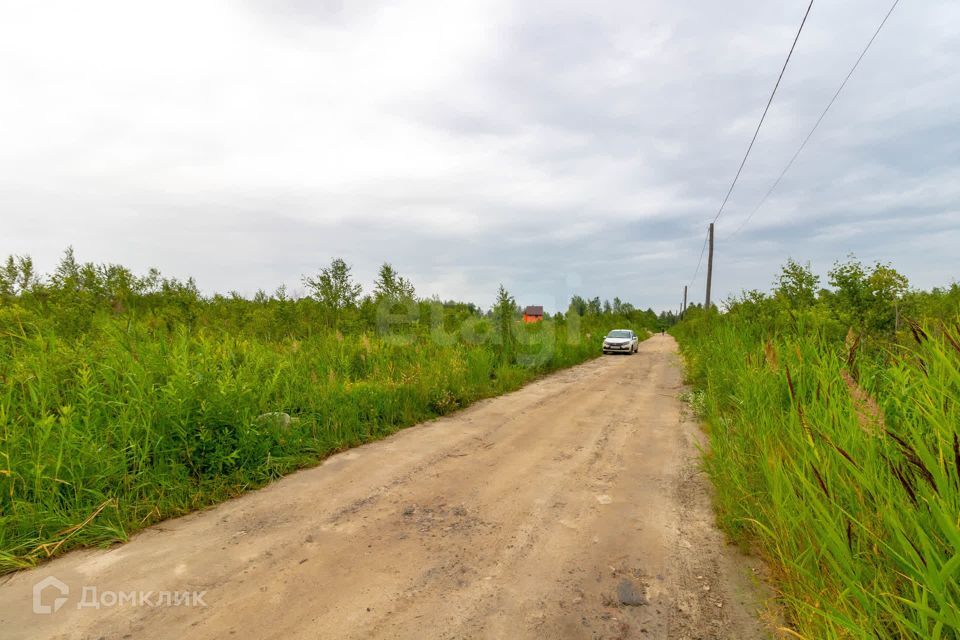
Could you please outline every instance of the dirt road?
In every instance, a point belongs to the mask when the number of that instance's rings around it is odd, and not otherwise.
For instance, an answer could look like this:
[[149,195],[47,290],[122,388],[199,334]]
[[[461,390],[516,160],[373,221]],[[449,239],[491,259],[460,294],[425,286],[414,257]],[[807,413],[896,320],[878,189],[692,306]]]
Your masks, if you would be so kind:
[[[656,336],[642,343],[638,355],[605,357],[539,380],[516,392],[330,458],[324,464],[213,509],[152,527],[125,545],[71,554],[33,570],[0,579],[0,635],[4,638],[512,638],[764,638],[748,566],[713,527],[707,483],[696,468],[698,425],[682,416],[680,367],[673,338]],[[33,613],[33,585],[51,575],[70,588],[58,612]],[[39,606],[51,606],[59,588],[56,584],[41,592]]]

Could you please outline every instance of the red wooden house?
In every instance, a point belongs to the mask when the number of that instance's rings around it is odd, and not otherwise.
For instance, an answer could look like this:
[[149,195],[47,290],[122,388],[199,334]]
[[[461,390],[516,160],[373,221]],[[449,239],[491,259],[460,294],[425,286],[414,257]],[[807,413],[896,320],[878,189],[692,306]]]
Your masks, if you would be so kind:
[[542,321],[544,316],[543,307],[541,306],[527,306],[524,311],[523,320],[526,323],[534,323]]

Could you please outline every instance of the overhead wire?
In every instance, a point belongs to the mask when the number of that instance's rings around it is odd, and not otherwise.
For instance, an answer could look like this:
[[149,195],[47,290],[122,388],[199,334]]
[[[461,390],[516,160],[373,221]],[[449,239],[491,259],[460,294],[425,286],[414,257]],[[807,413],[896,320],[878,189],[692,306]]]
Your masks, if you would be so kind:
[[703,259],[709,237],[709,232],[704,240],[704,244],[698,261],[696,269],[693,276],[690,281],[688,286],[692,286],[693,282],[695,281],[700,269]]
[[739,178],[759,133],[790,60],[813,5],[813,0],[810,1],[780,72],[755,131],[732,182],[713,220],[714,224],[720,216],[730,197]]
[[870,48],[898,4],[900,0],[894,0],[890,8],[851,68],[839,86],[798,148],[772,185],[747,217],[728,238],[733,238],[739,233],[760,209],[781,182],[820,125],[827,113],[833,105]]

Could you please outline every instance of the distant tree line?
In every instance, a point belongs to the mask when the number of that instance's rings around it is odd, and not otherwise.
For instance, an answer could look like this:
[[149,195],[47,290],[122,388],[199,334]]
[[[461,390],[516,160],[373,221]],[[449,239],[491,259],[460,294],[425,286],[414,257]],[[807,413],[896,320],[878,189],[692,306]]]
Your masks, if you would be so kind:
[[[0,304],[39,311],[62,335],[77,335],[90,329],[97,317],[103,315],[147,321],[158,329],[173,330],[181,325],[188,330],[202,325],[268,337],[307,335],[326,330],[345,332],[370,330],[393,331],[443,324],[449,329],[460,326],[467,318],[484,318],[492,322],[503,336],[507,335],[506,325],[522,316],[522,308],[502,285],[493,306],[485,312],[475,303],[419,297],[413,284],[386,261],[379,269],[371,291],[366,294],[346,261],[339,256],[313,274],[302,277],[307,296],[294,298],[283,285],[271,293],[259,289],[250,299],[235,291],[204,296],[193,278],[165,277],[156,267],[139,276],[120,264],[81,262],[69,247],[51,275],[40,275],[29,256],[9,256],[0,269]],[[642,311],[616,297],[611,301],[573,295],[565,312],[545,313],[545,317],[561,323],[572,316],[597,322],[617,318],[641,328],[655,330],[672,325],[677,319],[671,312],[657,314],[651,309]]]
[[[865,336],[886,340],[895,337],[898,332],[908,330],[910,319],[925,318],[953,319],[960,311],[960,286],[955,282],[947,287],[936,287],[928,291],[911,288],[908,279],[889,264],[880,262],[865,264],[851,254],[845,261],[836,261],[826,275],[826,286],[809,264],[790,259],[782,266],[769,292],[749,290],[728,298],[723,304],[725,313],[746,316],[770,331],[792,330],[798,322],[836,334],[842,334],[852,330]],[[688,317],[697,317],[704,312],[701,307],[690,307]]]

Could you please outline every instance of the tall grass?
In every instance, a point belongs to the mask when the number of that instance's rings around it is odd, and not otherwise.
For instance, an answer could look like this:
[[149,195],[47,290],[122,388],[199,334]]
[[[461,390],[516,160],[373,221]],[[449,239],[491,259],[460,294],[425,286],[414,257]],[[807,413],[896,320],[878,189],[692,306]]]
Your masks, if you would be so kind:
[[681,342],[692,381],[704,392],[704,410],[711,448],[704,464],[716,487],[719,521],[735,540],[757,551],[769,562],[792,636],[813,640],[895,638],[960,639],[960,355],[960,327],[936,322],[913,326],[909,341],[891,342],[865,350],[852,332],[844,343],[813,327],[773,334],[749,318],[711,313],[679,325],[674,331]]
[[381,332],[358,323],[344,333],[311,323],[306,303],[276,303],[273,310],[245,301],[222,302],[192,299],[186,314],[179,307],[141,312],[81,308],[77,313],[59,302],[25,298],[6,300],[0,310],[0,573],[27,566],[77,546],[110,543],[156,521],[210,505],[339,451],[515,388],[536,376],[598,355],[597,336],[610,325],[630,322],[624,318],[585,318],[581,324],[554,320],[527,328],[516,323],[510,354],[490,333],[489,321],[477,315],[437,315],[440,324],[415,324]]

